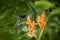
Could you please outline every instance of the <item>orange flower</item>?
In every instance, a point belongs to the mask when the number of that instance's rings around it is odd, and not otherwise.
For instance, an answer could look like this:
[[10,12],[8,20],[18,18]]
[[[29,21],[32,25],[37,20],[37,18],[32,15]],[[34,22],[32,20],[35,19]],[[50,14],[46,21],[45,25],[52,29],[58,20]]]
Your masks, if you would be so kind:
[[29,27],[30,28],[28,33],[33,37],[35,37],[35,34],[33,32],[35,28],[35,22],[33,22],[35,21],[31,22],[30,17],[27,17],[27,24]]
[[38,16],[37,21],[40,28],[42,30],[44,26],[45,22],[44,17],[45,19],[45,15],[43,11],[41,15],[42,16]]

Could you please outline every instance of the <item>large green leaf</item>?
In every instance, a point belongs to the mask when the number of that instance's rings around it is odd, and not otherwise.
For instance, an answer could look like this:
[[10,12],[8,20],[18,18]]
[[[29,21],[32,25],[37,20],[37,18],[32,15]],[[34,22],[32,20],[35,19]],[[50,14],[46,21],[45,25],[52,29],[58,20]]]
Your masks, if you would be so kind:
[[47,1],[35,1],[35,5],[38,6],[42,7],[42,8],[46,9],[53,6],[52,3],[51,3]]

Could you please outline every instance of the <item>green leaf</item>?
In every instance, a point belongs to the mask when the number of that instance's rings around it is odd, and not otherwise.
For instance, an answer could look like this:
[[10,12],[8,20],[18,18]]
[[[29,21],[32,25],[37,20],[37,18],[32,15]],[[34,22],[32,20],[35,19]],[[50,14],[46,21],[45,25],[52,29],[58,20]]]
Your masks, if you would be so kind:
[[51,15],[60,14],[60,7],[58,8],[57,8],[50,13]]
[[42,8],[46,9],[50,7],[52,7],[52,3],[51,3],[47,1],[35,1],[35,5],[38,6],[42,7]]

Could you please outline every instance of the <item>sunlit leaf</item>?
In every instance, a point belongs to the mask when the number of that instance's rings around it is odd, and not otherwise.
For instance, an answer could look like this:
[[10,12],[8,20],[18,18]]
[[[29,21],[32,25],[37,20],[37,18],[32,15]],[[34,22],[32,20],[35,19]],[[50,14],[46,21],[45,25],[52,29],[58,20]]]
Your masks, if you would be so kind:
[[51,3],[47,1],[36,1],[35,4],[37,6],[39,6],[45,9],[46,9],[53,6],[52,3]]

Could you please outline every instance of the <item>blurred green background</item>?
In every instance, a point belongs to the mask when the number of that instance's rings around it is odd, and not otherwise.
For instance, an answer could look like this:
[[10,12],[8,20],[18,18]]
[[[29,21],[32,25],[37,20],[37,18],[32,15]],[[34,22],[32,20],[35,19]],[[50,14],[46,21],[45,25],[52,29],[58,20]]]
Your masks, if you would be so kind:
[[[0,40],[36,40],[36,38],[32,37],[31,38],[28,34],[27,36],[27,33],[29,29],[26,25],[26,17],[29,16],[31,17],[31,20],[35,20],[36,21],[38,15],[42,15],[40,14],[44,11],[46,15],[46,19],[47,19],[49,15],[50,15],[50,16],[47,23],[45,27],[45,29],[43,33],[42,38],[41,40],[60,40],[60,0],[0,0]],[[35,31],[36,35],[40,34],[39,33],[38,31],[40,31],[39,27],[37,25]]]

